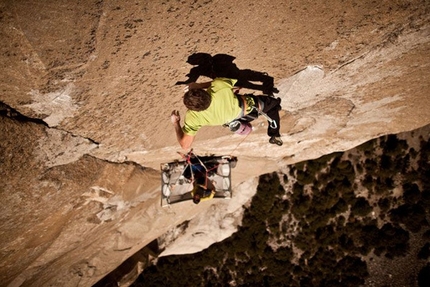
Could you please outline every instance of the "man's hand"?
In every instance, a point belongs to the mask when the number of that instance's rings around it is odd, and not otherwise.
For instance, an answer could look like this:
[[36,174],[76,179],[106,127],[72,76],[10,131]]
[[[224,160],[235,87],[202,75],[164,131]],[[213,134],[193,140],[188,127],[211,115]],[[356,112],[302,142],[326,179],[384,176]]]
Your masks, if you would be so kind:
[[179,111],[177,110],[173,110],[171,114],[171,122],[174,124],[176,124],[180,122],[180,118]]

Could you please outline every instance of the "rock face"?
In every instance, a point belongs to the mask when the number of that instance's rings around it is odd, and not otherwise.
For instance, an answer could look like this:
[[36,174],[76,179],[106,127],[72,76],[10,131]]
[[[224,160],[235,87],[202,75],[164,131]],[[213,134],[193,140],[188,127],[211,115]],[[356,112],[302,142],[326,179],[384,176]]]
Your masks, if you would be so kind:
[[[0,101],[0,189],[3,205],[0,215],[1,252],[0,281],[6,286],[91,286],[149,243],[187,221],[186,233],[200,235],[199,246],[181,245],[179,238],[174,245],[166,244],[164,254],[195,252],[229,236],[240,222],[242,206],[255,194],[256,176],[279,169],[289,164],[350,148],[380,135],[415,129],[430,123],[430,66],[430,7],[428,1],[338,3],[338,1],[260,1],[258,5],[243,1],[182,1],[117,3],[117,1],[41,1],[0,1],[1,64]],[[254,121],[254,131],[245,139],[222,128],[204,128],[197,136],[193,149],[198,153],[232,154],[240,158],[233,176],[234,197],[229,201],[214,201],[196,206],[187,202],[166,208],[160,207],[159,164],[176,158],[179,150],[169,119],[171,110],[185,111],[181,101],[183,87],[174,84],[184,79],[192,66],[186,63],[186,58],[194,52],[223,53],[234,56],[238,67],[267,73],[274,78],[282,101],[281,122],[284,145],[277,148],[268,144],[264,119]],[[205,216],[217,217],[213,226],[206,226]]]

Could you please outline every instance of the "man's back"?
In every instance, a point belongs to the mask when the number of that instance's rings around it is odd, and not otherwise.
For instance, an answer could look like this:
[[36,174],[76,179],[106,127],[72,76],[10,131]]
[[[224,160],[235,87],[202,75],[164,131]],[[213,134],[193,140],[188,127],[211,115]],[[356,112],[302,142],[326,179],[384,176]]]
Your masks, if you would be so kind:
[[231,121],[239,116],[241,111],[238,100],[232,90],[236,80],[221,78],[216,78],[207,91],[212,96],[212,101],[210,105],[206,110],[200,111],[193,111],[189,110],[186,112],[183,131],[187,134],[191,135],[195,135],[202,126],[217,126],[225,124]]

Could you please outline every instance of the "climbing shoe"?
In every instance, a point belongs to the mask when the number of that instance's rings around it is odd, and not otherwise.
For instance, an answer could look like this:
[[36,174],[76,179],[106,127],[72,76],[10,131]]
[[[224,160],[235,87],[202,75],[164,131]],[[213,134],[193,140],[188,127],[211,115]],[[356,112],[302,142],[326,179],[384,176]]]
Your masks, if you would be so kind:
[[283,142],[280,137],[278,137],[272,136],[271,138],[270,136],[269,143],[279,145],[277,146],[282,146]]

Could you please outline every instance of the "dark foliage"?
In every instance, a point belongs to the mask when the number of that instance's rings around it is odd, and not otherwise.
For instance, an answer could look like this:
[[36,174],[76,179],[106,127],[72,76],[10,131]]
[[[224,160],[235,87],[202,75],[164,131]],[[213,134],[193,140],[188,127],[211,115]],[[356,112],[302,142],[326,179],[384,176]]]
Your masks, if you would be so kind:
[[370,206],[368,201],[364,198],[363,197],[359,197],[355,202],[352,207],[351,210],[351,215],[354,216],[360,216],[362,217],[367,215],[368,214],[372,211],[372,207]]
[[426,243],[421,249],[418,254],[418,258],[420,259],[424,259],[425,260],[429,259],[430,255],[430,243]]
[[423,226],[428,226],[428,222],[427,222],[425,209],[419,204],[404,204],[390,211],[390,219],[393,221],[403,223],[407,228],[413,232],[419,232]]
[[419,287],[426,287],[430,286],[430,263],[427,263],[426,266],[421,269],[418,275],[418,283]]

